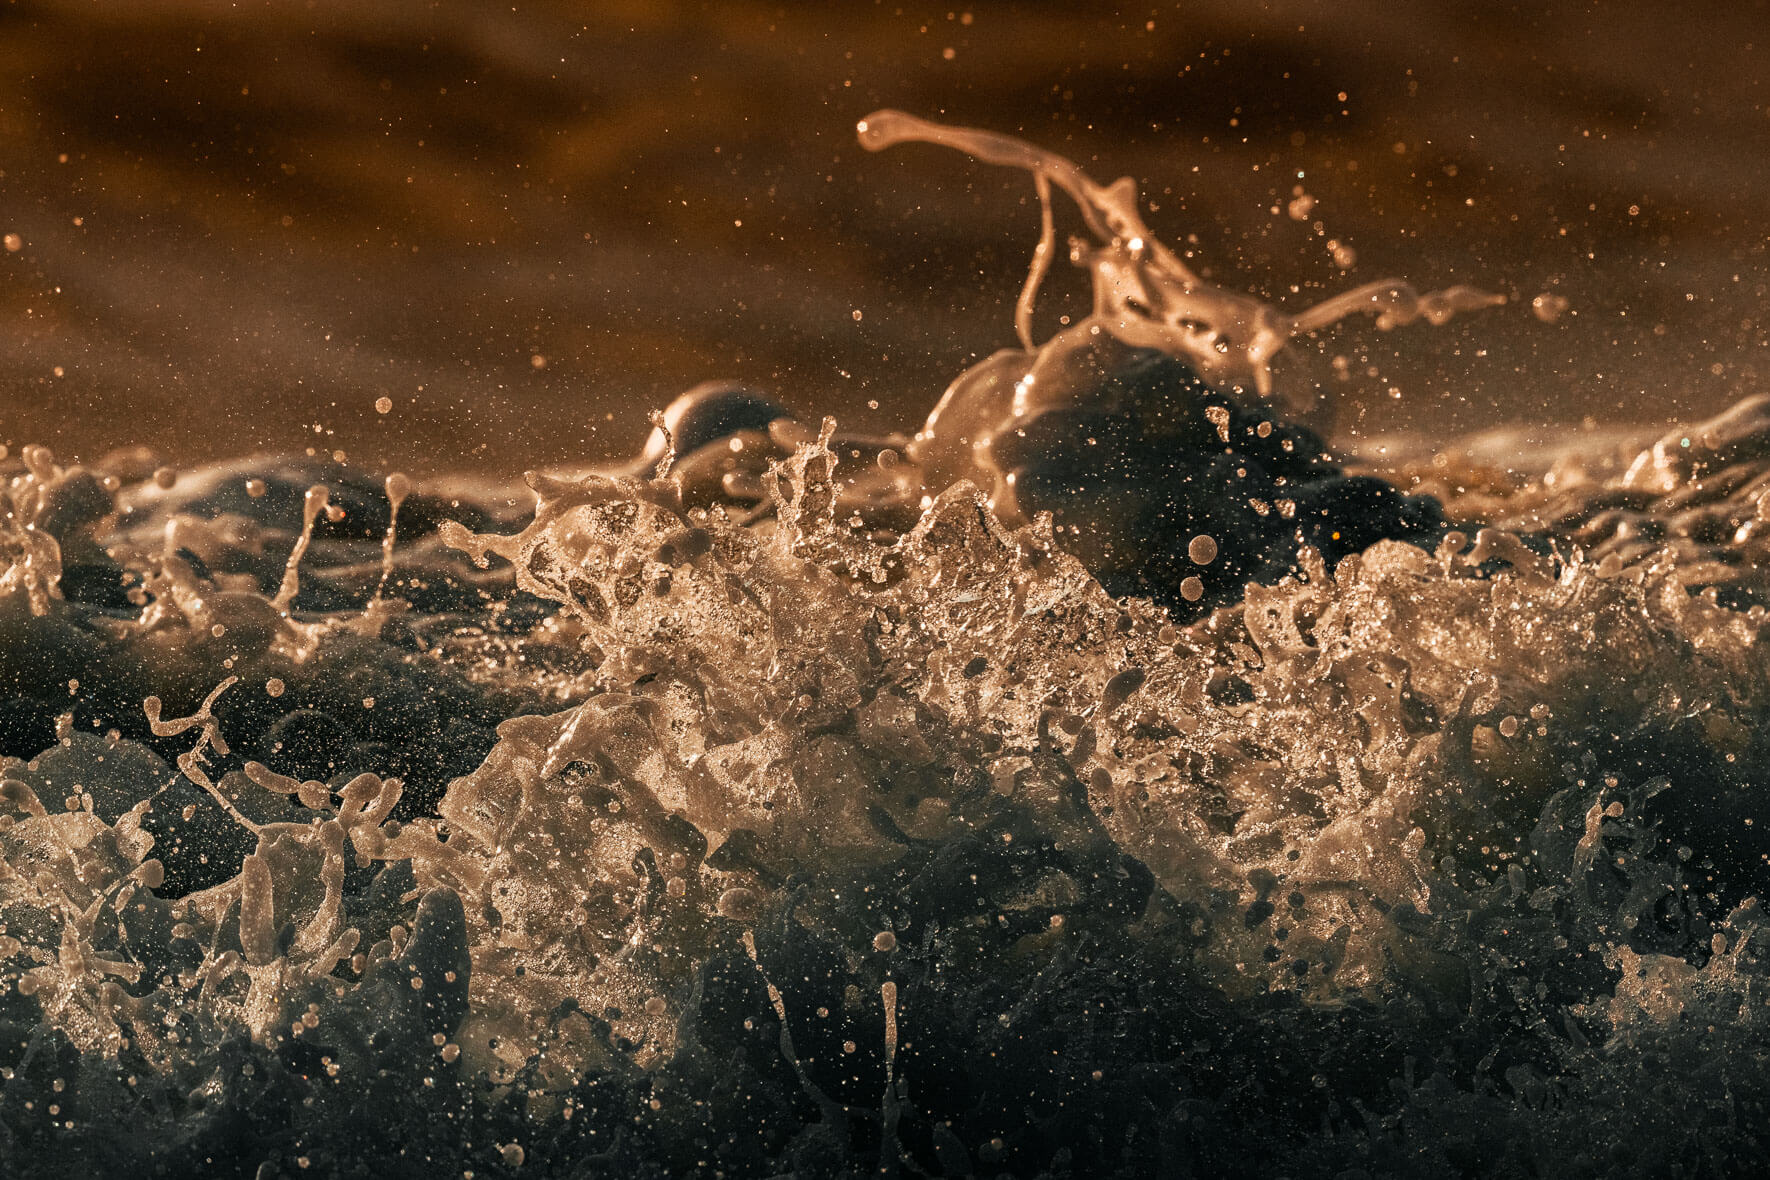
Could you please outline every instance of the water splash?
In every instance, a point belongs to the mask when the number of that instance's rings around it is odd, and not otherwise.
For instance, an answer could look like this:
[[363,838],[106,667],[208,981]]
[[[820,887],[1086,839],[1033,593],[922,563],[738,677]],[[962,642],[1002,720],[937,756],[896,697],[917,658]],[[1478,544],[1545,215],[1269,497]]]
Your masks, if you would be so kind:
[[[655,450],[624,471],[567,479],[532,473],[529,519],[451,493],[453,522],[417,492],[294,467],[185,473],[153,490],[75,479],[36,452],[9,486],[5,587],[29,607],[0,613],[9,728],[0,791],[0,1143],[50,1173],[400,1167],[532,1173],[598,1159],[620,1172],[835,1170],[1121,1174],[1205,1167],[1228,1174],[1520,1170],[1519,1146],[1663,1174],[1693,1159],[1757,1160],[1764,1105],[1766,832],[1755,810],[1770,758],[1764,610],[1752,610],[1769,454],[1761,405],[1669,435],[1609,475],[1560,472],[1493,495],[1476,527],[1297,553],[1287,569],[1182,616],[1151,597],[1114,595],[1070,550],[1088,543],[1070,521],[1011,507],[974,482],[933,480],[928,431],[910,464],[850,462],[858,446],[733,390],[666,413]],[[1126,237],[1131,199],[1013,141],[934,130],[1094,203],[1083,212],[1133,280],[1169,301],[1217,299]],[[1201,395],[1194,450],[1268,446],[1275,464],[1305,437],[1280,422]],[[1352,508],[1290,484],[1265,509],[1326,543],[1356,520]],[[1200,582],[1238,577],[1232,529],[1186,526],[1179,548]],[[99,574],[49,581],[31,527]],[[1055,341],[992,372],[1044,388]],[[385,491],[388,525],[331,530],[330,496],[363,518]],[[398,562],[407,611],[365,628]],[[1123,366],[1129,345],[1103,322],[1102,366]],[[1163,355],[1193,337],[1154,314]],[[880,133],[923,138],[933,126],[885,119]]]
[[306,492],[303,504],[301,533],[289,556],[280,587],[271,604],[281,611],[287,611],[300,590],[299,566],[311,543],[315,521],[328,506],[329,489],[322,485],[315,485]]
[[12,478],[0,499],[0,558],[7,568],[0,575],[0,599],[22,591],[33,614],[40,616],[48,614],[52,601],[60,597],[59,584],[62,572],[62,550],[54,535],[43,527],[43,517],[54,510],[57,493],[63,490],[84,491],[83,473],[78,468],[64,471],[55,464],[52,453],[43,446],[26,446],[21,453],[26,473]]
[[1034,302],[1055,248],[1050,189],[1054,184],[1073,199],[1096,243],[1072,242],[1071,261],[1090,270],[1095,300],[1092,313],[1064,335],[1072,339],[1102,328],[1129,347],[1154,349],[1186,360],[1205,378],[1221,383],[1250,382],[1262,396],[1273,393],[1272,362],[1293,340],[1357,314],[1372,314],[1383,331],[1421,318],[1440,325],[1457,312],[1502,305],[1506,297],[1461,286],[1422,295],[1407,283],[1386,279],[1365,284],[1295,314],[1206,282],[1149,231],[1138,211],[1134,182],[1127,177],[1102,187],[1069,160],[1007,135],[931,122],[894,110],[879,110],[857,123],[859,142],[871,152],[914,141],[950,147],[988,163],[1026,170],[1033,175],[1041,207],[1041,234],[1016,310],[1016,328],[1025,352],[1036,352],[1031,325]]

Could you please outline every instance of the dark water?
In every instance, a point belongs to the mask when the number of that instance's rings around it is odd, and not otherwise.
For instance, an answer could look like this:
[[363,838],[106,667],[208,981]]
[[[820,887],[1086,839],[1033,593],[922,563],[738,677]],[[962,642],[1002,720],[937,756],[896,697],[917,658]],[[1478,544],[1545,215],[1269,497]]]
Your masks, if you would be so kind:
[[[880,105],[1033,136],[1107,178],[1130,173],[1159,208],[1150,222],[1169,242],[1195,235],[1217,279],[1280,301],[1396,272],[1434,286],[1469,280],[1524,296],[1559,291],[1577,313],[1550,327],[1518,314],[1405,351],[1371,332],[1335,332],[1292,384],[1330,383],[1341,429],[1457,429],[1706,413],[1755,388],[1763,333],[1770,130],[1761,57],[1770,39],[1762,5],[1190,4],[1099,14],[1064,5],[906,5],[331,3],[274,7],[160,3],[105,7],[29,0],[0,8],[0,234],[18,234],[20,250],[0,256],[0,440],[91,459],[112,446],[146,444],[181,462],[312,445],[370,465],[495,472],[623,452],[643,433],[638,413],[711,376],[744,379],[859,428],[909,427],[970,358],[1009,342],[1007,312],[1037,224],[1024,178],[926,150],[872,158],[853,147],[854,119]],[[1300,169],[1325,235],[1283,214]],[[1327,237],[1357,249],[1352,273],[1332,265]],[[1350,357],[1348,381],[1336,381],[1331,356]]]

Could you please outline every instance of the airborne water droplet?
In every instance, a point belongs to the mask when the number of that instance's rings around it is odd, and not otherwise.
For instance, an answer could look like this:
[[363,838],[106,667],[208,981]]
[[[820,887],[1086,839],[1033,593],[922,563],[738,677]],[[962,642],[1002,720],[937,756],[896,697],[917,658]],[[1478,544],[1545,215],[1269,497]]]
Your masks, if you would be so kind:
[[1531,309],[1536,318],[1545,323],[1555,323],[1566,311],[1570,303],[1564,296],[1545,292],[1534,297],[1531,303]]

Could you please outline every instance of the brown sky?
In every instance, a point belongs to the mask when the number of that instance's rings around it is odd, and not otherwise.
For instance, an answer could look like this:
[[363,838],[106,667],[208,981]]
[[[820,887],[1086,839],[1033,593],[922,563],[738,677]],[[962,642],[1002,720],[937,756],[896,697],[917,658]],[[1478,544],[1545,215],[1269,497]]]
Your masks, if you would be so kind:
[[[1762,385],[1770,222],[1770,24],[1761,5],[1217,1],[1132,8],[1077,4],[440,3],[0,0],[0,421],[0,443],[45,442],[73,458],[140,441],[186,463],[264,449],[343,448],[355,463],[505,472],[627,451],[644,431],[642,411],[707,378],[736,377],[869,429],[912,425],[972,356],[1012,343],[1011,307],[1038,224],[1027,179],[921,146],[872,157],[853,145],[853,121],[881,104],[1020,134],[1075,157],[1101,181],[1130,173],[1156,207],[1149,224],[1229,284],[1293,304],[1385,274],[1568,297],[1576,314],[1544,326],[1519,307],[1439,330],[1334,332],[1290,370],[1295,388],[1327,385],[1341,430],[1470,430],[1501,421],[1557,424],[1704,413]],[[1042,304],[1044,331],[1080,289],[1066,276]],[[1298,184],[1318,202],[1303,223],[1284,214]],[[1328,237],[1357,249],[1350,273],[1333,265]]]

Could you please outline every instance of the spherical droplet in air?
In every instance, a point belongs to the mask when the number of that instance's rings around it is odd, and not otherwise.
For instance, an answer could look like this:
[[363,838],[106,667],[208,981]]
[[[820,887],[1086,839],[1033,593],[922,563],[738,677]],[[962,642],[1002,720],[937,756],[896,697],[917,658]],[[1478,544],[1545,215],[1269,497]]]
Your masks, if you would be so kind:
[[720,915],[729,919],[744,921],[752,921],[760,909],[759,900],[753,891],[739,886],[723,892],[717,902],[717,911]]
[[1190,576],[1182,580],[1180,587],[1180,592],[1183,599],[1189,602],[1195,602],[1202,598],[1204,590],[1202,580],[1195,576]]
[[391,397],[383,396],[377,399],[375,403],[375,408],[378,413],[384,415],[390,413],[393,407],[393,403]]
[[1188,546],[1188,557],[1194,564],[1207,565],[1211,563],[1219,553],[1219,547],[1214,538],[1206,534],[1200,534],[1192,538]]

